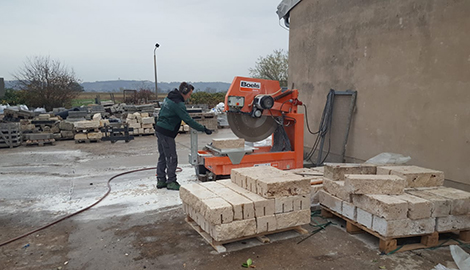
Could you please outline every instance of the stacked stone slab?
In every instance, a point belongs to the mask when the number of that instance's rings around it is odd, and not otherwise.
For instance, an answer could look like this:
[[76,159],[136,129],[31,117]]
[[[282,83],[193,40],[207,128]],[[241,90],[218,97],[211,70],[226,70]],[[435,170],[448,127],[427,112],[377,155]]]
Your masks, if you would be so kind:
[[470,193],[452,188],[442,187],[444,180],[444,172],[413,166],[376,166],[367,164],[327,164],[325,168],[324,191],[320,191],[319,199],[321,204],[329,209],[374,231],[386,237],[398,237],[428,234],[435,232],[442,232],[454,230],[470,230]]
[[[300,176],[270,167],[247,168],[233,169],[231,175],[232,179],[222,180],[215,182],[211,182],[183,185],[180,190],[180,196],[183,203],[183,209],[194,221],[216,241],[227,241],[290,228],[310,223],[310,178]],[[243,182],[239,178],[245,179],[249,177],[252,178],[253,184],[259,192],[254,191],[238,184]]]
[[99,128],[100,128],[101,124],[101,120],[97,118],[94,119],[96,120],[85,120],[73,122],[75,134],[74,136],[75,142],[101,141],[102,135],[103,137],[102,133]]
[[149,113],[145,113],[133,112],[135,113],[130,113],[128,114],[125,122],[128,124],[129,128],[133,128],[133,132],[129,132],[134,135],[147,134],[154,134],[155,132],[154,127],[155,121],[154,117],[149,117]]

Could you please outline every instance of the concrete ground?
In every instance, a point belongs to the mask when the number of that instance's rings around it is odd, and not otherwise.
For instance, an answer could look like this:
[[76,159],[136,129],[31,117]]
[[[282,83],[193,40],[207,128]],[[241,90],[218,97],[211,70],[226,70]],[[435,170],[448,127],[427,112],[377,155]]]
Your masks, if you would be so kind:
[[[258,269],[431,269],[438,264],[452,265],[452,259],[448,246],[430,250],[420,250],[384,255],[378,253],[378,239],[366,234],[350,235],[344,231],[344,222],[338,219],[331,219],[334,224],[302,241],[307,236],[289,232],[270,236],[272,243],[262,245],[256,240],[243,241],[227,245],[228,252],[219,254],[195,231],[186,223],[178,192],[155,189],[155,170],[146,170],[117,177],[111,183],[112,190],[108,197],[89,210],[0,248],[0,269],[233,269],[242,269],[241,264],[250,258]],[[136,169],[154,167],[157,159],[156,140],[155,136],[141,136],[130,142],[76,144],[72,141],[61,141],[52,146],[23,146],[11,149],[0,149],[0,243],[40,227],[94,203],[106,193],[108,179],[117,174]],[[188,163],[188,155],[190,147],[189,134],[180,134],[177,139],[180,166],[182,170],[178,175],[178,181],[183,184],[197,181],[193,169]],[[229,129],[221,129],[212,136],[199,134],[200,147],[215,137],[223,138],[235,137]],[[306,225],[305,229],[312,232],[317,227]],[[315,222],[324,223],[323,218],[315,218]]]

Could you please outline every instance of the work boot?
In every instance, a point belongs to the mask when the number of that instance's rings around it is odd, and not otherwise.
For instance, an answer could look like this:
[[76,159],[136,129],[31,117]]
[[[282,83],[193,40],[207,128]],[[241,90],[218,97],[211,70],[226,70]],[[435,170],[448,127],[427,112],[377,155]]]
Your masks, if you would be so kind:
[[178,190],[180,189],[180,185],[179,183],[175,181],[176,182],[170,182],[166,184],[167,189],[170,190]]
[[156,184],[157,189],[161,189],[167,187],[167,184],[165,180],[157,180],[157,186]]

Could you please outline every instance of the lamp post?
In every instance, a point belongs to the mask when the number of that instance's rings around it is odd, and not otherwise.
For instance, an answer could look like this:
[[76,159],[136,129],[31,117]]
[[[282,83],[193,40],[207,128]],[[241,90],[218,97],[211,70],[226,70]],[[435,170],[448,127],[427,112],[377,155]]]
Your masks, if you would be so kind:
[[154,52],[154,65],[155,81],[155,88],[156,98],[158,106],[159,108],[158,96],[157,79],[157,74],[156,57],[156,49],[160,46],[157,42],[155,45]]

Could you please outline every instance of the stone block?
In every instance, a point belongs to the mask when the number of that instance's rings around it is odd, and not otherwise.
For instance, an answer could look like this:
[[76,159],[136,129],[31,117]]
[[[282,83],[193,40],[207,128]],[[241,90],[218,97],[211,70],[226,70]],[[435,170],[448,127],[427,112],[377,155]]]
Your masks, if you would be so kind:
[[195,208],[196,211],[201,213],[208,222],[214,225],[230,223],[234,220],[234,214],[232,205],[220,197],[215,197],[217,198],[212,198],[201,200],[200,205],[199,203],[200,208]]
[[180,199],[185,203],[189,205],[193,208],[198,210],[201,208],[200,203],[201,205],[201,200],[212,198],[217,198],[218,196],[204,187],[202,186],[198,183],[193,183],[191,184],[186,184],[181,186],[179,191]]
[[470,215],[462,215],[458,216],[450,215],[449,216],[443,217],[437,217],[436,220],[436,231],[441,232],[443,232],[455,230],[469,230],[470,228]]
[[271,198],[287,196],[302,195],[308,195],[310,192],[310,178],[292,174],[285,176],[277,177],[261,176],[256,178],[256,189],[257,193],[263,197],[267,198]]
[[370,229],[372,229],[373,221],[373,215],[370,213],[366,211],[356,207],[356,221],[360,224]]
[[242,138],[214,138],[212,141],[212,146],[219,149],[225,149],[240,148],[244,148],[245,144],[245,140]]
[[375,216],[374,215],[372,229],[377,232],[381,235],[387,237],[395,237],[416,235],[429,234],[435,231],[435,218],[430,218],[414,220],[409,219],[393,220],[388,220]]
[[323,184],[324,190],[333,195],[345,201],[350,202],[351,202],[351,192],[348,191],[345,186],[345,182],[343,181],[336,181],[326,178],[323,179]]
[[144,129],[149,129],[153,128],[153,124],[141,124],[141,127]]
[[444,172],[440,171],[424,168],[416,166],[378,166],[377,169],[377,174],[384,175],[396,175],[401,177],[407,180],[407,188],[422,187],[429,187],[442,186],[444,182]]
[[275,214],[277,221],[277,230],[281,229],[304,225],[310,223],[311,219],[311,213],[310,209],[306,209],[306,210],[295,211],[287,213],[285,213]]
[[350,220],[356,221],[357,217],[357,207],[355,206],[351,203],[344,201],[342,203],[342,210],[341,214],[347,218],[352,219]]
[[352,195],[353,204],[357,207],[377,216],[383,218],[387,220],[402,219],[406,219],[408,210],[408,203],[393,196],[387,195]]
[[247,176],[255,177],[265,175],[284,175],[282,171],[274,167],[270,166],[259,166],[255,167],[249,167],[232,169],[231,172],[231,181],[244,188],[247,188]]
[[212,225],[210,230],[210,234],[212,238],[216,241],[224,241],[231,240],[239,238],[256,234],[256,219],[252,219],[238,220],[226,224]]
[[326,163],[324,167],[324,176],[332,180],[339,181],[345,181],[345,174],[376,174],[376,165],[368,164],[341,163]]
[[450,214],[456,216],[469,214],[470,210],[470,193],[468,192],[453,188],[445,187],[439,187],[441,188],[427,190],[426,192],[434,194],[445,198],[451,200],[451,210]]
[[85,133],[78,133],[74,135],[74,139],[77,140],[87,140],[88,138],[87,134]]
[[310,199],[311,199],[310,203],[313,204],[318,204],[319,202],[319,192],[320,190],[324,190],[324,185],[322,184],[318,184],[316,185],[311,185]]
[[155,118],[153,117],[142,117],[142,124],[152,124],[152,126],[155,122]]
[[88,133],[87,134],[87,138],[91,140],[100,140],[103,136],[101,132],[90,132]]
[[254,207],[253,201],[247,198],[233,190],[217,182],[206,182],[201,184],[203,186],[209,190],[225,200],[232,205],[234,220],[247,219],[255,218]]
[[277,230],[277,220],[275,215],[270,215],[268,216],[264,216],[256,218],[257,227],[256,232],[257,234],[267,232],[273,231]]
[[424,189],[420,188],[422,189],[406,189],[405,191],[406,193],[426,200],[430,202],[431,204],[431,217],[444,217],[449,215],[451,211],[451,206],[452,202],[448,199],[428,192],[426,192],[430,189]]
[[102,118],[101,113],[95,113],[92,118],[93,121],[97,121],[99,122]]
[[338,213],[341,213],[342,211],[342,203],[343,201],[341,199],[334,196],[323,190],[319,191],[319,202],[324,206]]
[[252,201],[254,206],[255,217],[268,216],[274,214],[274,207],[275,209],[274,199],[268,199],[264,198],[257,194],[251,192],[243,188],[227,179],[228,180],[220,180],[216,182],[221,184],[231,189]]
[[279,197],[274,199],[275,201],[275,213],[284,213],[288,212],[302,210],[311,208],[310,207],[310,198],[308,194],[308,196],[302,195],[296,195],[298,196],[293,196]]
[[110,123],[108,119],[103,119],[99,121],[100,123],[100,127],[109,126],[110,126]]
[[91,121],[83,120],[85,121],[80,121],[74,122],[74,125],[75,129],[86,129],[99,128],[100,124],[100,122],[98,121]]
[[59,133],[61,133],[61,137],[65,139],[74,139],[74,135],[73,131],[65,130],[63,130]]
[[414,220],[423,219],[431,217],[432,209],[432,203],[429,201],[425,199],[405,193],[406,194],[397,195],[396,197],[401,200],[406,201],[408,204],[408,210],[407,217],[410,219]]
[[377,194],[396,195],[404,193],[404,189],[406,185],[406,180],[398,176],[392,175],[355,175],[349,174],[345,176],[344,187],[349,193],[356,194]]

